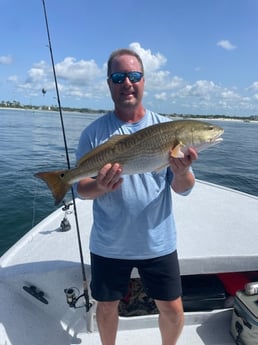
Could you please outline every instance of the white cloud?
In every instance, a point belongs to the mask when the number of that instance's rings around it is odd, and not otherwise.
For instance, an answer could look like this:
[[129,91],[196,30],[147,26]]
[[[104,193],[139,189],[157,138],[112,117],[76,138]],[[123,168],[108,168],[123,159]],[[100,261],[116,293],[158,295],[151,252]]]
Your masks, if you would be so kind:
[[161,100],[166,101],[168,97],[168,96],[166,92],[162,92],[153,96],[158,100]]
[[232,44],[229,40],[221,40],[217,42],[217,46],[218,46],[226,50],[232,50],[237,48],[236,46]]
[[221,92],[221,97],[225,99],[233,100],[233,99],[235,100],[240,98],[240,96],[235,92],[231,90],[226,90]]
[[[99,68],[94,60],[86,61],[88,60],[81,60],[77,61],[74,57],[66,57],[65,59],[55,64],[55,68],[59,90],[62,96],[80,99],[87,98],[97,99],[106,94],[107,88],[104,68]],[[41,61],[34,64],[28,71],[26,80],[18,86],[20,90],[27,90],[30,95],[41,95],[41,91],[43,87],[48,91],[55,91],[54,79],[53,75],[52,66],[48,65],[45,61]]]
[[98,66],[94,60],[88,60],[90,61],[82,60],[78,61],[73,57],[67,57],[61,62],[55,65],[57,76],[60,78],[76,84],[85,84],[92,81],[96,79],[104,76],[104,72]]
[[160,89],[166,90],[170,90],[178,88],[185,84],[184,80],[181,78],[177,76],[171,77],[170,72],[165,70],[161,70],[153,72],[147,74],[146,79],[146,88],[149,90],[162,90]]
[[19,79],[17,75],[12,75],[10,76],[6,79],[10,82],[14,82],[14,83],[18,82],[18,78]]
[[137,52],[140,56],[143,62],[145,71],[146,74],[159,70],[162,66],[166,64],[167,60],[163,55],[159,53],[153,55],[150,49],[145,49],[141,47],[140,43],[134,42],[129,45],[130,49],[132,49]]
[[196,83],[186,85],[186,86],[181,89],[180,94],[181,97],[185,97],[189,96],[198,97],[205,99],[210,99],[211,95],[212,92],[213,94],[218,91],[218,86],[212,81],[203,80],[199,80],[195,82]]
[[0,56],[0,64],[7,65],[12,64],[13,60],[13,58],[9,55],[7,56]]
[[256,91],[258,90],[258,81],[256,81],[252,83],[248,88],[249,89],[247,90]]
[[[173,109],[171,112],[175,111],[176,107],[180,106],[180,110],[179,113],[185,112],[201,114],[209,114],[214,113],[227,114],[231,115],[236,111],[238,115],[241,110],[250,112],[255,110],[255,106],[251,102],[251,98],[240,94],[236,92],[236,88],[233,87],[229,89],[214,83],[213,81],[205,80],[198,80],[193,83],[188,83],[182,87],[182,86],[172,93],[165,96],[162,92],[154,97],[161,102],[163,101],[167,104],[173,104]],[[258,100],[258,93],[255,98]]]
[[51,73],[51,69],[49,65],[44,61],[42,59],[42,61],[35,63],[34,64],[28,71],[27,73],[28,77],[27,78],[26,83],[32,83],[32,84],[40,82],[40,83],[45,82],[50,77]]
[[33,82],[37,81],[41,81],[42,79],[45,75],[45,71],[43,69],[39,68],[31,68],[28,73],[29,79],[35,81]]

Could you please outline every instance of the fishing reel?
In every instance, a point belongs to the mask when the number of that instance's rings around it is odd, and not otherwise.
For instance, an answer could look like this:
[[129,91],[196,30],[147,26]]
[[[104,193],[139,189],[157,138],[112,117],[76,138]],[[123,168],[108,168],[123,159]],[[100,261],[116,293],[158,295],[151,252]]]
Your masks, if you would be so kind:
[[[70,308],[79,308],[86,307],[87,313],[93,304],[89,302],[89,297],[87,293],[84,291],[81,295],[79,289],[76,287],[69,287],[71,288],[64,289],[64,292],[66,297],[66,301]],[[85,299],[85,303],[82,303],[78,305],[78,301],[84,297]]]
[[62,209],[65,213],[64,217],[61,222],[60,224],[60,228],[59,228],[61,232],[65,232],[71,230],[71,225],[67,217],[68,215],[69,214],[73,212],[69,210],[71,205],[72,207],[73,203],[67,203],[64,201],[63,200],[63,205],[64,205]]

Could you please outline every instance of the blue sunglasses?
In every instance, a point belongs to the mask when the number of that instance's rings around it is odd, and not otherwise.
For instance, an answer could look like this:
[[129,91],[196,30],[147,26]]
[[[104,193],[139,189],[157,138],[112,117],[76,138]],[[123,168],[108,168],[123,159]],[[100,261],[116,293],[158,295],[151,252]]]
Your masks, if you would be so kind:
[[125,82],[126,77],[128,77],[131,83],[136,83],[140,81],[143,76],[143,72],[133,71],[131,72],[126,73],[124,72],[116,72],[111,74],[109,78],[110,79],[111,79],[114,84],[121,84]]

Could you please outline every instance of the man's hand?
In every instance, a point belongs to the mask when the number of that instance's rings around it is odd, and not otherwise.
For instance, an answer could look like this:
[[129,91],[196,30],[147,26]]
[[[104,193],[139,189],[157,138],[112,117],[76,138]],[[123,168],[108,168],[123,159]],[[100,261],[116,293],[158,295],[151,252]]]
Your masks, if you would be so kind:
[[119,188],[123,180],[121,176],[122,172],[122,169],[119,164],[115,163],[113,165],[109,163],[104,166],[99,172],[96,178],[86,178],[78,182],[77,189],[78,193],[82,198],[87,199],[94,199],[101,196],[107,192],[111,192]]
[[174,175],[182,175],[186,174],[189,170],[189,169],[193,162],[194,161],[198,159],[198,153],[193,148],[189,148],[184,157],[182,158],[175,158],[171,155],[169,159],[170,165],[170,167]]
[[183,193],[192,188],[195,182],[195,178],[193,174],[190,169],[189,169],[191,165],[198,157],[197,151],[192,148],[188,148],[190,149],[184,154],[186,155],[182,158],[175,158],[171,156],[170,157],[169,161],[170,163],[170,167],[173,173],[173,179],[171,185],[174,191],[178,193]]
[[122,171],[122,169],[118,163],[112,164],[108,163],[100,170],[97,176],[96,181],[97,187],[99,190],[103,190],[103,192],[108,192],[116,190],[120,186],[123,181],[123,178],[121,177]]

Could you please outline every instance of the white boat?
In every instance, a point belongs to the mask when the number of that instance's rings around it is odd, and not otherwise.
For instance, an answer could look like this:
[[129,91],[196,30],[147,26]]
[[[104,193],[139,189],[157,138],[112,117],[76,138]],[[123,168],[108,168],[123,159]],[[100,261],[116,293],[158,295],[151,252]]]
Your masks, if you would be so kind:
[[[61,208],[50,215],[31,230],[0,258],[0,294],[1,298],[0,319],[0,345],[63,345],[74,344],[91,345],[100,344],[95,318],[95,302],[87,313],[83,298],[77,300],[77,308],[70,307],[67,303],[67,296],[63,291],[75,293],[75,299],[83,290],[83,283],[73,207],[72,205],[67,212]],[[186,197],[174,195],[174,209],[178,231],[178,250],[182,275],[192,275],[223,272],[245,272],[258,270],[258,238],[257,234],[258,224],[258,197],[253,196],[202,181],[196,181],[196,186],[190,195]],[[235,344],[230,332],[232,308],[224,308],[205,311],[185,311],[185,326],[177,345],[231,345]],[[161,344],[157,320],[158,314],[120,318],[117,345]],[[92,202],[76,199],[77,210],[88,285],[90,281],[90,263],[88,243],[92,220]],[[60,224],[64,217],[71,225],[71,231],[60,231]],[[132,274],[137,277],[137,270]]]

